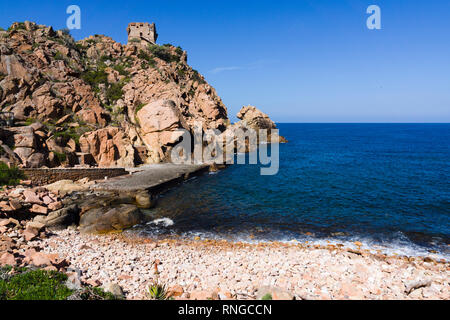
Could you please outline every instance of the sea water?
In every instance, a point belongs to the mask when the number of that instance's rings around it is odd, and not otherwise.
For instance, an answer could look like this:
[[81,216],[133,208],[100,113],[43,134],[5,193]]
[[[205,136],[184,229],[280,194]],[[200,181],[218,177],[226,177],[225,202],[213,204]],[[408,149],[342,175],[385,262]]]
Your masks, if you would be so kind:
[[323,243],[343,243],[351,246],[353,241],[359,241],[369,248],[409,255],[434,255],[448,260],[450,253],[450,124],[279,124],[280,134],[287,138],[289,143],[280,145],[280,172],[274,176],[261,176],[259,165],[234,165],[216,174],[200,176],[166,192],[160,196],[157,208],[147,211],[156,222],[136,227],[132,232],[139,232],[142,236],[165,237],[178,236],[190,238],[196,237],[246,241],[305,241]]

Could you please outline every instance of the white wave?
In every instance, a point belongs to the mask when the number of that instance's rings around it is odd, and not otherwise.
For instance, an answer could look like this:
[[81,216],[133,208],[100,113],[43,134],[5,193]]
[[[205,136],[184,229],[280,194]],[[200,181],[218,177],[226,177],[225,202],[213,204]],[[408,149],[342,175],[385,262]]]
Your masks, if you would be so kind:
[[355,243],[357,241],[362,243],[361,249],[365,249],[372,253],[376,253],[380,252],[390,256],[426,257],[429,257],[438,260],[442,260],[450,261],[450,256],[449,252],[445,250],[441,250],[436,253],[430,252],[428,248],[415,244],[403,236],[391,241],[385,241],[381,242],[373,240],[370,237],[361,239],[360,237],[346,237],[346,239],[326,238],[316,238],[312,236],[298,237],[289,237],[283,236],[275,237],[270,240],[266,239],[254,239],[244,232],[231,235],[218,234],[214,232],[191,232],[184,232],[180,237],[191,239],[198,237],[202,239],[221,240],[225,240],[233,242],[240,242],[252,244],[264,243],[276,241],[282,243],[301,243],[313,246],[315,245],[326,246],[331,244],[335,245],[340,244],[345,248],[354,249],[360,249]]
[[160,219],[156,219],[146,224],[148,224],[148,225],[152,224],[158,226],[169,227],[174,225],[174,221],[169,218],[158,218]]

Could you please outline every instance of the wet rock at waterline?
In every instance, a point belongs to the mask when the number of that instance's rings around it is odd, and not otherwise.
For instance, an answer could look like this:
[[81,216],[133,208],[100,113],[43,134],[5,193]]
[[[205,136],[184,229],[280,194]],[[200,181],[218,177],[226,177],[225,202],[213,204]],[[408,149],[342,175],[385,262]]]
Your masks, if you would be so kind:
[[81,216],[79,228],[82,233],[88,233],[99,234],[117,231],[121,231],[124,229],[129,228],[142,222],[143,220],[143,215],[136,205],[129,204],[122,204],[114,208],[106,207],[101,207],[92,209],[86,212]]
[[135,201],[138,208],[144,209],[148,209],[152,208],[156,205],[156,201],[155,197],[154,197],[147,192],[145,191],[139,191],[135,196]]

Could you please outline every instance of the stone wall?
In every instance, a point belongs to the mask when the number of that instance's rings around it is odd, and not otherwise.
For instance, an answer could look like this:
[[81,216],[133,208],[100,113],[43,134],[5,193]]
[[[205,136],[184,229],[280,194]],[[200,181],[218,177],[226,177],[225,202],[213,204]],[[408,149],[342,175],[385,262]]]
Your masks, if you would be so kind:
[[154,23],[151,24],[147,23],[130,23],[128,26],[127,30],[128,36],[128,43],[130,43],[134,40],[142,40],[155,44],[158,37],[158,35],[156,31],[156,27]]
[[33,184],[42,185],[50,184],[62,180],[71,180],[76,181],[84,178],[88,178],[91,180],[102,180],[106,177],[111,178],[128,174],[128,172],[123,168],[69,168],[47,169],[31,169],[27,168],[22,170],[26,176],[26,180],[31,180]]

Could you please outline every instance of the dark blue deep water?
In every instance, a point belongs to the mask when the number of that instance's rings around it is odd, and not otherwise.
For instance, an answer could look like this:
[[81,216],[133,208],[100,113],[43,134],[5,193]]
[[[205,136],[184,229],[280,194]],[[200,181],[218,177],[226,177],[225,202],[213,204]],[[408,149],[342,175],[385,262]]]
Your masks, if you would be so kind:
[[274,176],[261,176],[259,165],[234,165],[216,174],[203,175],[167,192],[161,196],[157,208],[150,211],[156,221],[138,229],[144,234],[161,235],[201,236],[207,238],[219,238],[254,241],[269,240],[331,241],[344,243],[358,240],[370,247],[388,248],[401,254],[420,254],[438,251],[440,256],[450,257],[450,124],[279,124],[280,134],[288,139],[290,143],[280,146],[280,172]]

